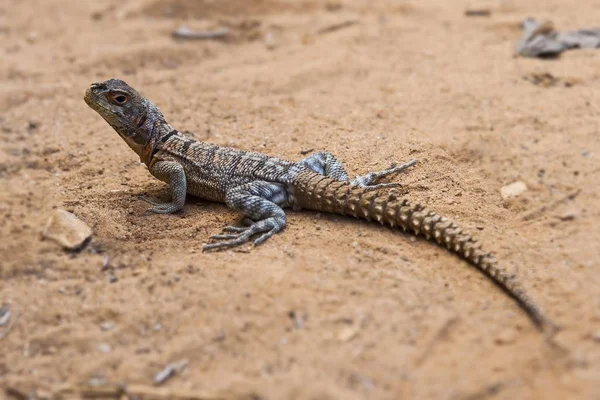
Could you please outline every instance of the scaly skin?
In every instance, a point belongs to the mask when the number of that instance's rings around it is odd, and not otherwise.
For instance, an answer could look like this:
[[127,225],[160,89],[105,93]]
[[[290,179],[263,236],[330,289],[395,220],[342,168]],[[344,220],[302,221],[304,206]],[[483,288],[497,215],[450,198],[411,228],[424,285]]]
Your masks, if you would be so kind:
[[254,244],[259,245],[286,226],[285,207],[302,208],[352,216],[411,231],[434,241],[459,255],[486,274],[499,286],[513,297],[539,329],[552,333],[555,327],[543,314],[515,279],[499,268],[493,256],[480,248],[473,237],[453,222],[418,204],[412,205],[407,199],[399,199],[393,194],[380,193],[380,189],[399,186],[395,183],[373,184],[384,177],[401,172],[414,165],[414,161],[382,171],[370,173],[350,180],[341,162],[328,152],[314,154],[298,162],[288,161],[258,153],[249,152],[200,142],[185,136],[168,124],[157,107],[123,81],[113,79],[100,83],[94,83],[85,93],[85,102],[103,117],[138,155],[155,177],[169,184],[172,200],[167,203],[151,202],[150,213],[172,213],[181,210],[184,205],[186,193],[210,200],[224,203],[245,214],[245,227],[228,226],[224,234],[212,236],[215,242],[205,245],[204,250],[225,249],[240,245],[254,238]]

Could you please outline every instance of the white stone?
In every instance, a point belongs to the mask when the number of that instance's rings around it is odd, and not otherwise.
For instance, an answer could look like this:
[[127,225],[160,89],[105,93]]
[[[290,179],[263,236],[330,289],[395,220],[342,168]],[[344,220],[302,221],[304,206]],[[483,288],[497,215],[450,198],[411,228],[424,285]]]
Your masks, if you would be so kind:
[[87,224],[79,219],[73,214],[64,210],[56,210],[49,219],[42,233],[42,237],[53,240],[59,244],[65,249],[70,250],[75,250],[82,246],[92,235],[92,230]]
[[527,190],[527,187],[525,183],[521,181],[517,181],[505,186],[500,189],[503,199],[508,199],[519,196]]

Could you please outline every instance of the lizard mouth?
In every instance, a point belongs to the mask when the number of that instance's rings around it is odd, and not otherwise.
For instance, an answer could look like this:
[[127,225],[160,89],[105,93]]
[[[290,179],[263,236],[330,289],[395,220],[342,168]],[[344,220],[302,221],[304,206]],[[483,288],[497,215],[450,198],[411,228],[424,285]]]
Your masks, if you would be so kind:
[[98,95],[97,90],[101,89],[106,86],[100,84],[94,83],[87,89],[84,96],[84,100],[88,106],[94,110],[99,113],[104,117],[106,113],[107,114],[112,113],[111,108],[104,104],[102,97]]
[[96,109],[97,105],[97,100],[96,102],[97,97],[96,95],[93,91],[94,87],[93,83],[92,86],[86,90],[84,97],[84,101],[85,101],[87,105],[94,109]]

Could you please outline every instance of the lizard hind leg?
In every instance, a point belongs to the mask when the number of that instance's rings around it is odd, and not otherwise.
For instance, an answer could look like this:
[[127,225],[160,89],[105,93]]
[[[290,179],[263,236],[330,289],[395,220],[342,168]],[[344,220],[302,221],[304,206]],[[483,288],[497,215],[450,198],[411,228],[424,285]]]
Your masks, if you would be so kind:
[[286,193],[284,188],[277,184],[259,181],[243,185],[230,190],[226,196],[226,204],[233,209],[243,212],[246,217],[243,222],[246,226],[241,227],[231,226],[224,228],[225,233],[211,236],[216,242],[204,245],[203,250],[221,250],[238,246],[248,242],[254,235],[259,235],[254,241],[254,245],[259,245],[281,230],[286,226],[286,219],[284,211],[278,204],[286,203]]
[[411,161],[398,165],[393,164],[390,168],[381,171],[373,172],[361,176],[357,176],[354,180],[350,181],[353,185],[371,190],[375,190],[400,186],[400,183],[390,183],[372,184],[389,175],[397,174],[406,170],[414,166],[417,162],[417,160],[411,160]]
[[389,183],[373,184],[384,177],[402,172],[416,164],[417,160],[412,160],[406,163],[398,165],[393,164],[390,168],[382,171],[372,172],[365,175],[359,176],[350,181],[349,177],[342,162],[329,152],[320,152],[311,155],[299,161],[300,164],[315,172],[331,178],[338,181],[349,181],[356,186],[370,190],[376,190],[396,187],[400,185],[399,183]]
[[332,154],[328,152],[320,152],[311,155],[299,161],[298,164],[302,165],[314,172],[326,176],[338,181],[348,181],[349,179],[348,175],[342,162],[339,160]]

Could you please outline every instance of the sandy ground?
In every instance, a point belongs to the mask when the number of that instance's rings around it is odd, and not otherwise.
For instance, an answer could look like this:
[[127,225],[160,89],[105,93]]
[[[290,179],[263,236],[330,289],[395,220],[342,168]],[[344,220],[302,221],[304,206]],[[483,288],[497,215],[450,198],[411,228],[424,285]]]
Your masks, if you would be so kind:
[[[0,4],[0,304],[11,305],[11,321],[0,329],[0,387],[48,394],[61,384],[152,384],[153,377],[172,361],[187,360],[188,365],[162,387],[243,399],[371,399],[600,398],[600,164],[599,117],[600,51],[572,51],[553,61],[514,58],[512,52],[524,17],[550,18],[562,29],[592,28],[600,18],[597,2],[576,0],[406,1],[162,0],[132,1],[2,0]],[[392,162],[418,158],[418,167],[402,177],[405,194],[470,227],[518,278],[561,330],[554,339],[567,350],[564,355],[552,350],[513,302],[467,263],[428,242],[364,222],[310,212],[289,212],[289,228],[257,249],[202,254],[202,245],[225,225],[240,218],[224,206],[190,197],[182,214],[145,216],[140,194],[167,198],[166,186],[152,178],[133,152],[81,98],[91,82],[120,77],[152,98],[176,128],[191,131],[199,139],[298,160],[306,150],[329,150],[341,158],[353,174],[386,167]],[[39,234],[54,208],[70,210],[95,230],[91,246],[72,255]],[[227,26],[233,35],[226,41],[175,41],[170,33],[183,24],[199,29]],[[524,181],[529,189],[516,199],[503,200],[499,188],[515,181]],[[466,18],[467,7],[490,8],[492,17]],[[557,78],[553,85],[535,85],[530,77],[547,74]]]

